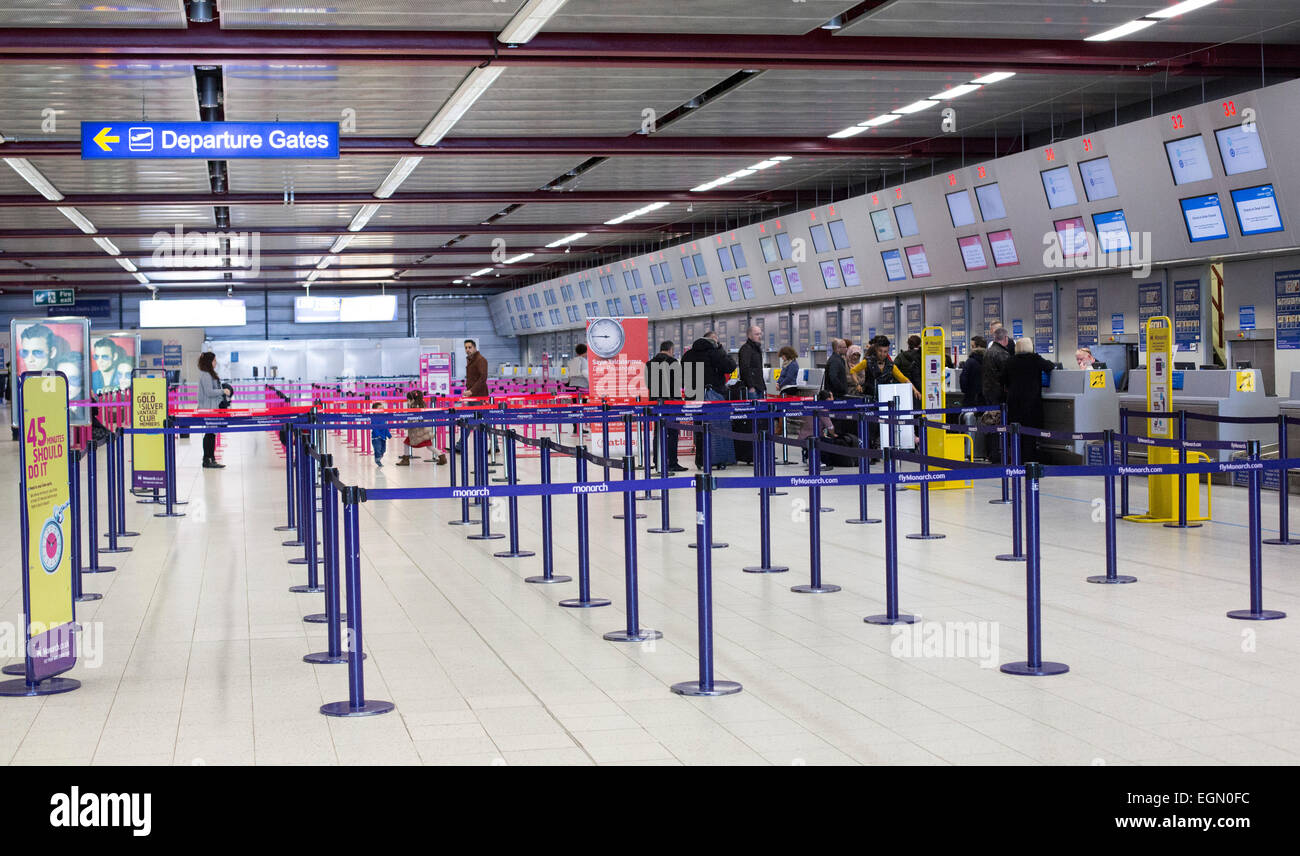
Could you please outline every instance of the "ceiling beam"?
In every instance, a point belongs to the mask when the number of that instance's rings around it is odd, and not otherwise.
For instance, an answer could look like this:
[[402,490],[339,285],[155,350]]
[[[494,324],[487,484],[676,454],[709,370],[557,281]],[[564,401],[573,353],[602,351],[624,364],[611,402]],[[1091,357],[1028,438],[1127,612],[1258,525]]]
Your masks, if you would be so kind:
[[[164,289],[194,288],[223,289],[230,287],[247,289],[280,286],[304,286],[302,278],[272,278],[260,277],[242,280],[182,281],[151,280],[149,284]],[[378,278],[319,279],[310,284],[311,288],[364,286],[377,288],[381,286],[396,287],[453,286],[452,280],[461,276],[448,274],[444,276],[406,279]],[[5,283],[3,291],[25,291],[55,287],[73,287],[77,289],[107,289],[133,291],[138,290],[143,297],[148,295],[148,286],[131,279],[119,279],[52,283],[48,281]],[[472,284],[500,288],[502,280],[489,275],[476,278]]]
[[[875,132],[848,139],[830,139],[824,136],[681,136],[631,134],[622,136],[448,137],[433,146],[419,146],[409,137],[341,137],[340,156],[431,157],[503,156],[510,157],[564,156],[583,157],[707,157],[730,156],[764,158],[778,153],[804,157],[862,157],[885,156],[937,157],[962,153],[963,138],[951,136],[927,137],[888,136],[887,132]],[[0,156],[33,158],[81,156],[79,140],[26,139],[0,142]],[[965,154],[994,154],[993,139],[965,137]]]
[[[715,190],[697,193],[686,190],[597,190],[572,191],[559,189],[520,191],[411,191],[377,199],[371,191],[325,192],[294,192],[293,205],[361,205],[374,203],[400,205],[440,205],[477,204],[506,205],[532,203],[596,204],[613,203],[645,204],[655,202],[749,204],[767,205],[793,203],[800,197],[795,191],[749,190]],[[49,200],[37,194],[0,194],[0,207],[39,207],[168,206],[191,205],[205,206],[284,205],[289,197],[285,191],[214,193],[201,191],[178,193],[102,193],[70,194],[59,200]]]
[[[53,277],[69,285],[76,285],[78,281],[70,277],[122,274],[124,269],[115,264],[91,267],[43,267],[16,269],[0,268],[0,278],[28,278]],[[464,272],[471,268],[485,266],[469,261],[425,263],[369,263],[331,264],[327,271],[370,270],[391,269],[401,271],[437,273],[441,271]],[[139,266],[139,271],[152,279],[156,276],[163,276],[202,271],[219,275],[226,272],[239,274],[248,272],[248,266],[214,264],[210,266]],[[323,252],[306,255],[312,260],[301,264],[260,264],[259,272],[285,272],[314,270],[320,257],[333,254]],[[550,264],[548,259],[530,264],[520,263],[500,268],[502,274],[525,272],[541,263]],[[105,260],[112,258],[101,252],[98,259]],[[487,257],[492,252],[489,248],[482,254]],[[494,266],[494,262],[486,261],[486,266]],[[463,274],[451,273],[456,277]]]
[[93,64],[112,62],[173,62],[188,65],[215,63],[378,63],[471,66],[493,61],[509,66],[783,68],[874,70],[1011,71],[1070,74],[1088,70],[1106,73],[1174,73],[1221,74],[1259,73],[1260,64],[1280,74],[1300,66],[1297,45],[1242,43],[1220,44],[1120,40],[1109,42],[1051,39],[838,36],[821,29],[802,35],[695,33],[538,33],[525,45],[501,46],[492,31],[411,31],[310,28],[292,29],[223,29],[215,23],[178,29],[104,28],[13,28],[0,30],[0,61]]
[[[690,232],[689,228],[662,223],[630,222],[614,226],[570,223],[560,224],[440,224],[420,225],[372,223],[363,231],[354,234],[367,236],[386,235],[537,234],[566,234],[583,231],[593,234],[603,233],[644,234],[657,240],[669,233]],[[104,237],[114,239],[151,238],[157,234],[171,234],[169,230],[143,227],[104,227],[91,236],[76,229],[0,229],[0,241]],[[346,221],[334,225],[286,226],[238,225],[220,231],[208,225],[205,230],[226,233],[257,233],[263,236],[338,236],[346,231]],[[383,248],[374,248],[375,252],[384,252]],[[307,253],[316,251],[308,248]]]
[[[328,253],[329,239],[320,248],[260,249],[259,257],[317,257],[323,254],[347,257],[391,256],[489,256],[494,248],[490,246],[477,247],[461,245],[446,247],[394,247],[347,249],[337,253]],[[0,264],[9,261],[72,260],[91,259],[102,260],[106,257],[102,250],[73,251],[31,251],[21,248],[0,248]],[[579,256],[597,253],[613,253],[636,254],[645,250],[636,246],[614,244],[599,246],[571,244],[572,252],[566,254],[566,247],[518,247],[515,252],[531,252],[537,255],[558,256]],[[121,256],[132,259],[149,258],[153,250],[125,248]],[[557,257],[554,261],[563,261]]]

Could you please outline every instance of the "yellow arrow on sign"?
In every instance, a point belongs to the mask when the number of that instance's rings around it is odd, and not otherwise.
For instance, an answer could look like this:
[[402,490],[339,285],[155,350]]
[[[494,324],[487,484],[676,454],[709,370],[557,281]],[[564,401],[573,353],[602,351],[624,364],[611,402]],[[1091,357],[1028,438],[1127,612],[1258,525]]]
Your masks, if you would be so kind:
[[107,136],[112,126],[106,126],[93,137],[93,141],[99,145],[103,151],[108,152],[112,150],[107,143],[115,143],[120,142],[120,136]]

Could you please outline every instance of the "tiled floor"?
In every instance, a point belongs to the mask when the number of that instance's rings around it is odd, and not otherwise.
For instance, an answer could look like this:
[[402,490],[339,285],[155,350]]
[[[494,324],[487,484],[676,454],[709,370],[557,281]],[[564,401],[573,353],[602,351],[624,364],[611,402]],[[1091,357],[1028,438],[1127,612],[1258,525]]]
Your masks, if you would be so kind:
[[[852,488],[823,492],[824,577],[843,592],[801,596],[788,588],[807,579],[806,492],[773,499],[773,556],[792,572],[762,577],[738,570],[757,561],[757,503],[752,490],[718,494],[715,535],[732,547],[713,552],[717,677],[743,682],[742,694],[712,699],[679,698],[667,688],[697,673],[694,533],[651,535],[658,504],[645,502],[639,528],[642,624],[665,633],[654,645],[609,643],[600,636],[624,623],[622,527],[614,495],[591,497],[593,592],[615,600],[607,609],[572,610],[556,607],[577,585],[530,586],[522,578],[540,572],[540,559],[495,559],[505,542],[467,542],[455,502],[370,502],[361,509],[367,696],[397,702],[397,712],[373,718],[333,719],[318,714],[320,703],[347,698],[346,666],[307,666],[301,656],[325,647],[323,627],[300,619],[322,609],[322,597],[287,592],[306,575],[273,527],[284,522],[283,467],[270,435],[227,435],[223,471],[202,471],[198,437],[179,442],[179,490],[190,502],[182,519],[155,519],[150,506],[129,505],[133,552],[105,558],[118,572],[85,578],[105,599],[78,606],[78,617],[103,643],[73,671],[82,689],[42,699],[0,699],[0,759],[15,764],[1054,764],[1297,763],[1300,759],[1300,590],[1297,548],[1265,546],[1265,605],[1293,612],[1287,621],[1248,623],[1228,620],[1224,611],[1248,606],[1244,492],[1216,487],[1216,523],[1187,532],[1127,523],[1120,526],[1121,571],[1141,578],[1136,586],[1090,586],[1082,578],[1103,571],[1102,525],[1092,519],[1096,482],[1053,479],[1043,496],[1043,655],[1072,667],[1063,677],[1021,678],[1000,674],[995,665],[1025,656],[1024,565],[993,560],[1009,546],[1009,510],[989,503],[997,483],[932,494],[933,529],[949,537],[934,541],[900,540],[901,607],[930,622],[906,640],[890,628],[863,624],[862,616],[883,611],[883,527],[844,525],[857,507]],[[427,464],[377,470],[369,459],[343,448],[337,455],[346,480],[371,486],[446,484],[446,470]],[[0,551],[0,619],[17,627],[22,609],[17,545]],[[556,499],[556,573],[574,573],[575,502]],[[538,499],[521,499],[521,544],[540,548]],[[943,644],[944,621],[978,634],[997,651]],[[917,494],[900,493],[900,535],[919,529]],[[0,480],[14,485],[17,446],[0,442]],[[693,497],[681,491],[671,506],[678,525],[693,519]],[[17,526],[16,495],[0,491],[0,516]],[[1276,527],[1275,496],[1265,494],[1265,526]],[[556,464],[557,479],[573,473],[568,461]],[[872,513],[882,511],[881,494],[871,491]],[[1145,504],[1136,482],[1134,508]],[[536,460],[522,466],[535,479]]]

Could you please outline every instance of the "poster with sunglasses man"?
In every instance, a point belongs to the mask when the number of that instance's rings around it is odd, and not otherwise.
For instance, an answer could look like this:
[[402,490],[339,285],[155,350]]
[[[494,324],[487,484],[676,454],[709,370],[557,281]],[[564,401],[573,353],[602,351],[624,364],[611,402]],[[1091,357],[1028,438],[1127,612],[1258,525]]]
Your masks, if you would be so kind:
[[[52,317],[39,319],[12,319],[10,323],[11,340],[13,344],[13,369],[11,373],[11,388],[23,372],[59,371],[64,373],[68,382],[68,397],[70,402],[86,399],[89,394],[88,381],[91,375],[88,343],[90,339],[90,320],[83,317]],[[81,426],[90,425],[90,410],[85,407],[68,407],[70,425]],[[14,413],[10,423],[15,427],[17,414]]]
[[132,374],[137,365],[140,338],[138,334],[118,331],[102,334],[97,333],[92,336],[92,375],[91,392],[96,394],[130,389]]

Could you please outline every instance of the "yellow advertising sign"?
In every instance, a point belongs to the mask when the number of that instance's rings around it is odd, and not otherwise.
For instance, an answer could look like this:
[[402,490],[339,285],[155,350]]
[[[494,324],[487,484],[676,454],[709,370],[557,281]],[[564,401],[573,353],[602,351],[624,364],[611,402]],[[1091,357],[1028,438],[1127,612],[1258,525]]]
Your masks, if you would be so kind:
[[[1148,369],[1147,374],[1147,410],[1152,411],[1172,411],[1173,329],[1172,320],[1166,316],[1155,316],[1147,320]],[[1169,418],[1149,419],[1148,437],[1172,438],[1174,432],[1173,421]]]
[[74,617],[72,586],[71,502],[69,474],[69,451],[68,384],[63,374],[44,375],[24,374],[20,381],[23,508],[25,512],[24,547],[29,649],[37,680],[65,671],[74,664],[71,627]]
[[1254,392],[1256,384],[1254,371],[1250,370],[1236,371],[1236,390],[1242,392]]
[[1093,389],[1105,389],[1106,385],[1106,370],[1094,370],[1089,372],[1089,386]]
[[[166,485],[164,434],[132,434],[132,488],[162,488]],[[167,398],[166,381],[164,377],[141,377],[132,378],[132,427],[139,429],[160,429],[164,427],[167,416]]]
[[945,333],[942,327],[925,327],[922,332],[922,390],[925,409],[941,409],[945,407],[946,396],[944,386],[945,352]]

